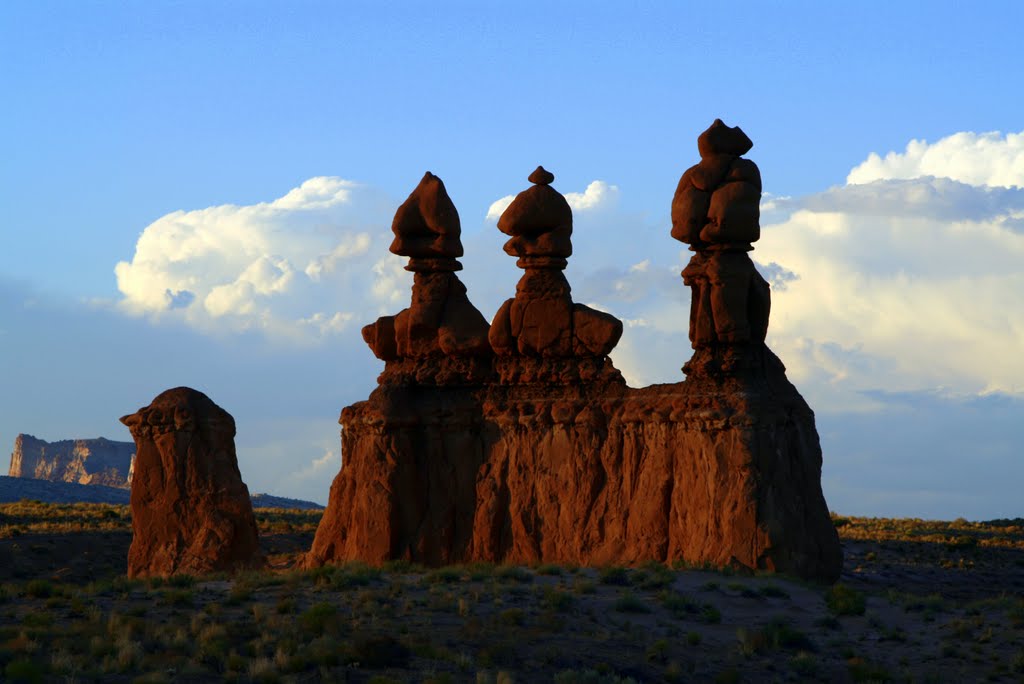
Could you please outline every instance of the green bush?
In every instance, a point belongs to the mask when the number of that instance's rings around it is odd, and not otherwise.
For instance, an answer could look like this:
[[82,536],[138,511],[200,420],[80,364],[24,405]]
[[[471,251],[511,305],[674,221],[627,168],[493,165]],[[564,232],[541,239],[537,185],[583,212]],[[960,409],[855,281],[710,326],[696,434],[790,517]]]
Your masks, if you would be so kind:
[[866,599],[863,594],[841,583],[837,583],[828,590],[825,596],[828,609],[834,614],[839,616],[848,615],[864,615],[866,607]]
[[4,670],[6,681],[12,684],[19,683],[29,683],[33,684],[43,681],[44,671],[40,665],[28,659],[22,658],[8,663]]
[[325,602],[321,602],[312,606],[300,615],[300,622],[302,626],[307,632],[315,634],[321,634],[331,625],[335,622],[338,614],[338,609],[335,605]]
[[621,596],[614,602],[613,607],[617,612],[636,613],[648,613],[652,610],[643,600],[631,593],[626,593]]
[[602,584],[621,586],[629,586],[630,582],[628,570],[623,567],[612,566],[602,569],[599,574],[599,579]]

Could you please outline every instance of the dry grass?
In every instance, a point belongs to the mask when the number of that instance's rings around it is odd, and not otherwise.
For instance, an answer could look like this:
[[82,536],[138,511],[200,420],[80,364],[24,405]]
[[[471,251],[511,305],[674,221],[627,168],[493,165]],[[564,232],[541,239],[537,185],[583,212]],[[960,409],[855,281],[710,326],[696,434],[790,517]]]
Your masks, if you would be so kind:
[[[177,577],[166,580],[128,581],[122,574],[130,527],[126,508],[94,505],[59,506],[24,503],[0,505],[3,528],[20,530],[0,539],[0,678],[11,681],[463,682],[838,681],[1017,681],[1024,673],[1024,561],[1018,524],[850,519],[839,527],[849,562],[840,586],[832,590],[779,576],[742,575],[648,564],[639,568],[511,567],[480,563],[432,569],[396,562],[381,568],[354,563],[308,571],[281,570],[227,577]],[[319,512],[257,511],[266,550],[284,562],[309,546]],[[90,573],[60,570],[101,538],[113,544],[107,556],[90,556]]]

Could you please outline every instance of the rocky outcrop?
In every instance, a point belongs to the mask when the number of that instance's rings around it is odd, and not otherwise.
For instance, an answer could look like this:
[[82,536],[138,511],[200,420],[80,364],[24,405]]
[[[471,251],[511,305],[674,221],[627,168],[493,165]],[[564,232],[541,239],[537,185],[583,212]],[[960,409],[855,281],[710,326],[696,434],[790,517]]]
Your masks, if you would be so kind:
[[[717,122],[698,139],[702,162],[685,173],[673,202],[673,236],[688,242],[696,253],[682,276],[693,291],[690,332],[695,355],[685,367],[686,381],[638,389],[628,388],[608,357],[623,330],[616,318],[574,303],[563,270],[571,250],[571,209],[551,185],[554,176],[540,167],[529,177],[534,186],[519,194],[500,219],[497,227],[511,237],[504,248],[525,272],[513,297],[500,307],[487,333],[493,357],[474,347],[472,373],[452,372],[468,368],[465,350],[442,356],[383,355],[387,367],[370,398],[341,411],[343,466],[332,486],[328,506],[306,562],[310,566],[355,559],[373,562],[402,558],[433,565],[469,561],[601,564],[675,561],[784,572],[822,581],[838,579],[843,557],[820,487],[821,453],[812,411],[786,377],[783,365],[764,344],[769,306],[768,287],[746,255],[759,234],[757,208],[761,184],[756,166],[741,157],[751,146],[743,132]],[[379,322],[376,335],[363,334],[371,345],[389,328]],[[435,309],[447,310],[443,296]]]
[[135,453],[135,443],[113,441],[103,438],[66,440],[47,442],[26,434],[19,434],[15,440],[8,473],[10,477],[29,478],[88,485],[101,485],[115,487],[128,487],[131,462]]
[[259,547],[259,539],[248,490],[241,478],[234,446],[235,426],[233,418],[204,394],[189,388],[180,387],[163,392],[148,406],[120,419],[130,430],[138,448],[130,499],[134,537],[128,555],[128,577],[198,574],[262,567],[265,561]]

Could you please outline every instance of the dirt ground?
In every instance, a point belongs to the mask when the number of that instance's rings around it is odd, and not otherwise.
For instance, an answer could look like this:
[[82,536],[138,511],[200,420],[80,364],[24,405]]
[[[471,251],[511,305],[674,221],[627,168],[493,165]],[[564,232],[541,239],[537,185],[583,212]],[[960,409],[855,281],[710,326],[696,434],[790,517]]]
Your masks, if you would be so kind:
[[122,577],[131,534],[126,529],[19,533],[0,537],[0,679],[7,681],[140,681],[563,682],[833,682],[862,681],[923,682],[1024,681],[1024,528],[1019,520],[985,524],[837,519],[847,559],[840,584],[832,589],[784,577],[650,566],[639,568],[521,568],[475,565],[429,570],[397,563],[382,569],[356,565],[302,572],[288,569],[312,541],[312,525],[293,532],[263,532],[262,543],[277,570],[243,576],[131,582]]

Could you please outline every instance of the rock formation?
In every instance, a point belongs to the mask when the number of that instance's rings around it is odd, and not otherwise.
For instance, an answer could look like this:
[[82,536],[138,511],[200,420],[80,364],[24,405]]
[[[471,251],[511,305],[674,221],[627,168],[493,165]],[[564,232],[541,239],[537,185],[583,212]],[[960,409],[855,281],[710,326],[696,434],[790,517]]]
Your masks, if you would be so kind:
[[197,574],[262,567],[264,563],[248,490],[240,477],[234,445],[235,425],[233,418],[204,394],[190,388],[180,387],[162,392],[149,406],[120,419],[131,431],[138,449],[130,500],[134,536],[128,556],[128,577]]
[[[571,254],[572,212],[565,198],[550,186],[555,176],[539,166],[528,178],[533,186],[518,194],[499,218],[497,228],[510,237],[504,246],[505,253],[518,258],[517,265],[525,271],[516,288],[516,298],[507,300],[498,310],[490,327],[489,340],[499,360],[502,382],[529,382],[539,380],[571,381],[611,368],[607,356],[621,337],[623,323],[612,316],[572,301],[570,286],[563,272]],[[538,363],[523,363],[528,358],[541,359]]]
[[469,379],[489,372],[490,347],[487,342],[488,326],[482,315],[468,300],[465,287],[454,273],[463,267],[457,260],[463,253],[459,215],[440,178],[428,172],[396,213],[392,226],[395,237],[390,249],[394,254],[411,258],[405,269],[414,273],[411,306],[394,316],[384,316],[362,330],[363,338],[378,358],[386,362],[385,375],[380,379],[384,385],[407,381],[423,384],[446,384],[460,378]]
[[770,308],[769,285],[757,271],[747,253],[760,235],[759,206],[762,186],[758,166],[741,156],[751,149],[752,143],[739,127],[730,128],[718,119],[697,139],[701,161],[687,170],[680,179],[672,204],[672,237],[690,245],[695,253],[682,273],[685,284],[691,287],[690,338],[697,353],[689,365],[695,369],[706,364],[734,365],[743,351],[755,349],[765,341]]
[[[658,560],[785,572],[816,580],[835,581],[841,569],[841,550],[820,489],[821,452],[811,410],[786,378],[782,364],[764,344],[768,313],[768,288],[747,255],[758,235],[759,174],[755,165],[741,157],[752,145],[743,133],[718,121],[698,139],[702,162],[685,173],[673,202],[673,236],[688,242],[697,253],[682,275],[694,292],[690,334],[695,351],[684,382],[629,389],[607,356],[621,336],[622,324],[611,316],[574,303],[563,270],[571,251],[572,211],[551,185],[553,176],[540,167],[529,177],[534,186],[519,194],[497,223],[510,238],[504,248],[525,271],[512,298],[496,312],[488,334],[493,357],[479,350],[473,375],[439,377],[437,367],[465,367],[448,356],[381,356],[375,343],[390,330],[386,322],[364,337],[388,364],[371,398],[344,409],[341,414],[343,465],[306,564],[313,565],[355,559],[376,562],[399,558],[434,564],[476,560],[525,563],[630,564]],[[390,368],[399,361],[406,363],[399,375]]]
[[50,443],[26,434],[20,434],[16,437],[11,458],[9,472],[9,477],[42,479],[47,481],[118,487],[128,487],[130,466],[135,453],[134,443],[112,441],[104,438],[63,440]]

